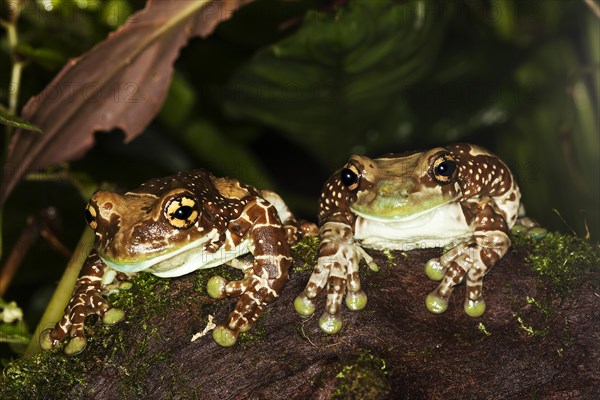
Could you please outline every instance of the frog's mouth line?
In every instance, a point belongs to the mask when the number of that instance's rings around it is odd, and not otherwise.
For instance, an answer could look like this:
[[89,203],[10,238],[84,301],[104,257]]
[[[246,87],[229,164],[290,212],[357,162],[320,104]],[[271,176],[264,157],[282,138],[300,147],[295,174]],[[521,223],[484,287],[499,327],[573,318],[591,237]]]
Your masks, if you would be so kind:
[[180,248],[175,251],[141,261],[130,263],[125,262],[119,263],[111,260],[102,256],[99,257],[111,268],[121,272],[129,273],[133,273],[146,270],[165,261],[179,256],[187,252],[200,249],[207,242],[206,241],[192,242]]
[[426,215],[434,212],[440,208],[445,206],[457,200],[459,197],[459,195],[444,202],[436,205],[432,207],[419,212],[406,215],[400,215],[384,216],[376,214],[369,213],[362,211],[350,206],[350,210],[355,214],[363,218],[379,222],[398,222],[411,221],[419,218]]
[[198,269],[211,268],[221,265],[250,251],[250,246],[248,242],[244,241],[234,248],[226,250],[223,246],[213,253],[205,250],[205,245],[213,239],[213,235],[207,235],[203,239],[188,244],[172,252],[138,262],[128,263],[126,262],[118,263],[104,257],[100,256],[105,263],[111,268],[117,271],[129,274],[142,271],[148,272],[160,277],[172,277],[184,275]]

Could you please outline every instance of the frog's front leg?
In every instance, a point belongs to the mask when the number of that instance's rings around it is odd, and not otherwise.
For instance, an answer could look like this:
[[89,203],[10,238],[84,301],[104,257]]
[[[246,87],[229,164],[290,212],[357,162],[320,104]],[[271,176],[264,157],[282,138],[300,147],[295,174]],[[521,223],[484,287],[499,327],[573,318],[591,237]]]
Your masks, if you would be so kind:
[[486,305],[482,295],[483,287],[483,277],[504,255],[510,247],[511,242],[507,234],[508,228],[503,215],[498,212],[489,203],[484,205],[475,222],[476,229],[472,238],[459,244],[438,258],[430,259],[426,266],[426,274],[433,280],[441,280],[439,286],[426,297],[426,305],[428,310],[434,313],[443,313],[447,308],[449,298],[455,286],[467,276],[466,291],[466,297],[464,305],[465,312],[472,317],[480,317],[485,311]]
[[222,293],[231,296],[242,296],[238,299],[235,309],[230,313],[226,326],[217,326],[213,332],[214,341],[225,347],[233,345],[236,341],[239,332],[247,331],[257,319],[264,307],[276,299],[288,278],[288,272],[292,262],[291,251],[275,207],[263,199],[259,199],[248,204],[244,216],[231,223],[229,229],[241,236],[248,235],[252,242],[251,251],[254,258],[251,268],[245,270],[245,276],[242,280],[229,282],[222,287]]
[[284,229],[288,243],[292,245],[298,242],[302,238],[306,236],[314,236],[318,235],[318,227],[313,223],[303,220],[297,221],[289,208],[282,198],[277,193],[267,190],[261,190],[261,196],[275,207]]
[[351,227],[345,223],[329,221],[323,224],[320,230],[320,240],[318,262],[303,292],[296,298],[294,305],[297,312],[303,316],[311,316],[315,310],[315,299],[326,286],[327,292],[326,308],[319,320],[319,326],[324,333],[334,334],[340,331],[343,325],[340,313],[342,301],[346,295],[346,304],[350,310],[359,310],[365,308],[368,299],[362,289],[358,272],[361,255],[358,245],[354,241]]
[[86,259],[78,277],[72,297],[65,309],[63,317],[52,329],[48,329],[42,332],[41,341],[42,348],[49,349],[68,339],[63,351],[68,355],[76,355],[85,349],[87,342],[84,332],[85,319],[88,315],[97,314],[105,324],[114,324],[120,321],[124,316],[124,312],[120,309],[112,308],[103,296],[108,282],[103,282],[107,268],[106,264],[102,261],[95,251],[91,251]]

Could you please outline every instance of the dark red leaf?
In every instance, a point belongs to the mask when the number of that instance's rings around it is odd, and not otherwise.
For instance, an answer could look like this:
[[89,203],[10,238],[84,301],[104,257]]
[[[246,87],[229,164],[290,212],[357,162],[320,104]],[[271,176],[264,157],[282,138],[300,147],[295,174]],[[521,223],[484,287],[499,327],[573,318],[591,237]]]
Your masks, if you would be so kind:
[[148,0],[145,8],[131,16],[127,22],[88,52],[78,58],[70,60],[48,86],[38,95],[29,99],[22,112],[22,118],[44,130],[43,135],[20,129],[15,132],[3,170],[3,178],[0,190],[0,202],[4,202],[10,193],[25,173],[80,157],[93,145],[93,132],[119,128],[124,131],[126,143],[141,133],[159,111],[164,101],[173,74],[173,64],[181,48],[194,36],[206,37],[215,29],[218,23],[230,17],[235,10],[251,0]]

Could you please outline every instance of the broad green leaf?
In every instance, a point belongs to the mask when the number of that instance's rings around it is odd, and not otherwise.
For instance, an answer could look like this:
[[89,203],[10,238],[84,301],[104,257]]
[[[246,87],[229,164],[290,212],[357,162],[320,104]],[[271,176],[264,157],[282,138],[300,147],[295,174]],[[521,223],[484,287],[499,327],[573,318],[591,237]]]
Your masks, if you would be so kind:
[[181,128],[183,124],[187,121],[197,104],[197,96],[191,85],[182,75],[175,72],[164,104],[157,118],[167,126],[170,131],[175,131]]
[[0,124],[6,125],[26,130],[35,132],[42,133],[42,130],[38,127],[18,117],[5,112],[0,109]]
[[430,68],[438,52],[448,12],[444,3],[421,0],[401,1],[352,1],[332,12],[309,11],[305,16],[304,22],[297,32],[261,51],[235,74],[227,86],[224,97],[225,108],[231,116],[251,118],[280,129],[293,140],[315,154],[325,163],[338,163],[347,156],[354,143],[364,143],[363,151],[378,146],[381,131],[397,132],[394,137],[396,144],[405,138],[404,130],[411,117],[403,95],[406,89],[418,82]]
[[[561,39],[555,39],[538,48],[527,61],[522,64],[517,73],[519,84],[523,86],[530,85],[536,95],[534,100],[518,111],[505,132],[499,138],[500,151],[512,167],[521,188],[524,202],[531,217],[540,218],[545,214],[552,227],[565,229],[565,223],[579,234],[585,235],[586,225],[596,232],[600,222],[600,211],[597,206],[600,201],[600,188],[597,183],[600,178],[600,138],[598,130],[598,112],[594,102],[594,83],[600,73],[591,56],[588,60],[590,68],[583,68],[576,50],[571,42]],[[552,208],[559,211],[561,218],[547,216]],[[572,71],[581,71],[576,75],[572,75]]]
[[178,132],[178,136],[189,150],[201,158],[209,169],[216,174],[234,177],[246,183],[251,184],[259,188],[275,189],[274,185],[270,178],[270,174],[265,170],[263,165],[253,153],[240,143],[230,140],[228,134],[215,125],[207,121],[196,120],[190,122],[186,128]]

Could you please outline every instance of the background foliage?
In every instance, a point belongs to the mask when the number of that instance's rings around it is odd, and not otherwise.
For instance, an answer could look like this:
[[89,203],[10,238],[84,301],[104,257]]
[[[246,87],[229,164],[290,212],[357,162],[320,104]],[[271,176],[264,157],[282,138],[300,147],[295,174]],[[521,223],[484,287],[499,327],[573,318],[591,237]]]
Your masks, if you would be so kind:
[[[484,145],[499,154],[511,167],[521,186],[528,214],[550,228],[599,238],[600,160],[599,128],[600,36],[599,20],[584,0],[458,0],[454,1],[416,0],[395,1],[375,0],[308,0],[288,1],[262,0],[243,7],[206,39],[194,39],[180,54],[166,102],[155,120],[140,137],[125,146],[118,130],[96,134],[96,146],[80,160],[29,175],[10,196],[4,208],[4,262],[28,216],[49,205],[57,207],[64,222],[63,241],[72,248],[84,227],[81,216],[86,199],[80,194],[107,180],[128,189],[149,178],[198,167],[279,191],[299,216],[314,220],[321,183],[354,152],[372,156],[463,141]],[[69,59],[90,49],[145,4],[135,0],[33,0],[24,2],[17,28],[19,37],[17,49],[11,49],[8,29],[0,31],[0,109],[5,115],[16,90],[11,85],[11,72],[15,57],[24,63],[16,110],[42,90]],[[31,325],[36,322],[66,261],[42,243],[27,251],[22,268],[5,297],[19,301]],[[1,0],[1,19],[15,1]]]

